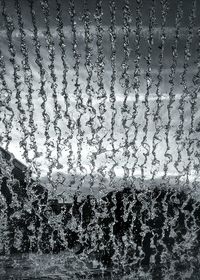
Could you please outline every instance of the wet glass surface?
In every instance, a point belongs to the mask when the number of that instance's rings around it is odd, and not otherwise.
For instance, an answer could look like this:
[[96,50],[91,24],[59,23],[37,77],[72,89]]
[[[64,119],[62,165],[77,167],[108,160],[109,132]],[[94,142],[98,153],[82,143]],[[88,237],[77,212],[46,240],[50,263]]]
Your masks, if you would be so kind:
[[181,279],[200,279],[200,200],[199,181],[200,159],[200,116],[199,112],[200,58],[200,5],[198,1],[176,0],[95,1],[61,0],[0,0],[0,217],[0,279]]

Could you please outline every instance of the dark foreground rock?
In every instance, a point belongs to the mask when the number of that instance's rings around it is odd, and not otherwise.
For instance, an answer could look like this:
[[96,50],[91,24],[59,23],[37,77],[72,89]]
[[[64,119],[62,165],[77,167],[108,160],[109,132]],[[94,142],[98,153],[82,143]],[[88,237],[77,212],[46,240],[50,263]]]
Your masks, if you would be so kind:
[[[2,223],[1,248],[1,255],[33,252],[52,253],[56,254],[65,250],[72,249],[76,255],[85,255],[108,268],[114,267],[124,270],[138,269],[151,270],[154,279],[162,279],[162,269],[170,269],[173,263],[174,271],[191,270],[195,273],[199,271],[200,247],[200,202],[196,201],[185,192],[169,189],[167,185],[161,188],[157,186],[147,190],[138,190],[133,186],[109,193],[98,201],[91,195],[80,201],[75,195],[73,203],[60,203],[56,200],[48,200],[48,191],[43,187],[32,180],[26,181],[24,172],[27,168],[16,161],[12,170],[13,180],[1,169],[1,199],[0,210]],[[2,154],[9,165],[11,159],[3,149]]]

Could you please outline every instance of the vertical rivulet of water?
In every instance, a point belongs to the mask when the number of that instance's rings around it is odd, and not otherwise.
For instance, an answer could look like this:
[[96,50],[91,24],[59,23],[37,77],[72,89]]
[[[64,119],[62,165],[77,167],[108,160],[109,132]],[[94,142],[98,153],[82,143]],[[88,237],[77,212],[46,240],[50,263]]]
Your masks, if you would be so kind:
[[[193,77],[193,85],[192,90],[189,101],[190,102],[191,116],[190,128],[189,135],[191,136],[195,131],[195,118],[198,108],[197,110],[196,104],[197,106],[197,101],[199,86],[198,81],[200,74],[200,68],[198,65],[200,65],[200,56],[198,53],[198,57],[196,62],[194,63],[197,64],[197,71]],[[200,39],[199,40],[197,52],[199,52],[200,48]],[[197,34],[198,34],[198,38],[200,38],[200,33],[200,29],[198,29]]]
[[[60,4],[59,0],[56,0],[56,7],[57,13],[56,17],[57,25],[57,30],[59,38],[59,45],[61,53],[61,57],[63,68],[62,85],[63,85],[61,94],[64,97],[66,109],[65,110],[65,117],[69,114],[68,109],[70,105],[69,103],[68,96],[67,88],[68,86],[67,75],[69,68],[66,62],[67,55],[66,54],[66,47],[65,42],[64,27],[62,15],[62,11],[61,2]],[[68,123],[70,122],[70,119],[69,121],[67,117]]]
[[115,159],[115,152],[116,154],[115,144],[116,140],[114,136],[115,128],[115,124],[117,112],[116,105],[115,107],[116,99],[115,87],[116,81],[116,41],[117,37],[116,30],[116,7],[115,0],[110,0],[109,2],[110,14],[111,22],[109,30],[110,39],[111,53],[110,60],[111,58],[111,66],[112,70],[110,88],[110,95],[109,99],[111,104],[110,108],[111,108],[112,115],[111,120],[111,129],[110,138],[112,149],[112,154],[110,157],[113,163],[109,171],[110,182],[110,186],[114,185],[113,184],[114,179],[116,175],[114,170],[117,165],[117,163]]
[[186,43],[184,51],[184,59],[183,72],[181,76],[181,84],[183,87],[183,89],[180,100],[179,99],[179,104],[180,120],[179,128],[177,131],[177,136],[179,140],[182,135],[183,135],[184,131],[183,126],[184,128],[184,106],[186,102],[185,98],[189,96],[188,89],[189,91],[188,87],[186,77],[188,71],[190,56],[191,58],[191,46],[194,34],[194,23],[196,16],[196,0],[194,0],[193,3],[192,12],[189,18],[188,34]]
[[[103,32],[104,32],[102,19],[103,15],[102,0],[97,0],[96,3],[96,8],[94,18],[95,16],[96,28],[96,35],[97,41],[96,39],[97,51],[96,69],[97,73],[97,84],[98,88],[97,93],[97,98],[99,101],[98,107],[99,111],[99,115],[97,117],[99,121],[99,125],[96,130],[98,141],[98,149],[97,153],[94,154],[94,157],[103,152],[103,141],[106,135],[103,130],[105,129],[104,125],[105,121],[106,103],[106,98],[107,98],[105,89],[104,84],[104,71],[105,63],[104,59],[103,38]],[[105,176],[105,172],[106,166],[101,165],[101,166],[98,170],[98,171],[101,175],[102,181]],[[101,133],[105,134],[101,137],[100,135]]]
[[[190,14],[189,19],[188,34],[184,51],[184,59],[183,72],[181,76],[181,84],[183,87],[182,93],[179,100],[179,104],[178,108],[179,114],[179,118],[180,122],[179,123],[178,128],[176,131],[176,135],[178,154],[177,160],[176,160],[174,165],[177,171],[180,173],[179,166],[182,161],[182,156],[181,154],[184,149],[185,144],[184,146],[183,144],[184,140],[184,124],[185,122],[184,118],[185,108],[185,104],[187,101],[187,99],[190,95],[187,83],[187,74],[189,65],[189,61],[191,56],[191,46],[193,38],[194,33],[193,31],[195,18],[196,16],[195,11],[196,13],[196,0],[194,0],[193,3],[191,15]],[[190,154],[189,156],[190,152],[191,151],[187,150],[188,155],[188,161],[189,161],[188,165],[184,168],[185,174],[187,177],[187,181],[188,179],[188,175],[191,163]]]
[[159,58],[159,66],[157,78],[156,91],[156,109],[153,115],[153,119],[155,126],[155,132],[153,136],[152,151],[153,158],[152,163],[152,179],[154,180],[157,173],[158,173],[160,165],[160,160],[157,158],[156,153],[156,149],[158,144],[162,141],[160,133],[162,129],[162,122],[161,111],[162,105],[163,107],[161,96],[162,98],[162,93],[160,92],[160,88],[163,78],[162,79],[163,63],[164,53],[166,37],[166,33],[165,29],[167,17],[168,7],[168,1],[166,0],[161,0],[161,7],[162,5],[161,16],[162,20],[161,25],[161,41],[159,47],[160,51]]
[[34,9],[34,2],[33,0],[29,0],[30,12],[32,25],[33,27],[33,33],[32,38],[36,57],[35,62],[39,69],[40,79],[39,83],[40,83],[39,93],[38,96],[42,98],[41,108],[42,110],[42,115],[45,129],[44,130],[45,139],[45,143],[47,158],[49,159],[51,155],[51,151],[49,148],[50,134],[49,136],[50,118],[47,112],[47,97],[45,87],[46,82],[45,75],[45,70],[43,66],[43,59],[41,55],[41,46],[39,38],[39,36],[36,19],[36,13]]
[[7,38],[10,57],[10,61],[12,65],[13,69],[13,76],[16,95],[15,94],[17,104],[17,108],[19,116],[19,122],[23,135],[21,140],[20,141],[20,147],[22,147],[23,151],[23,155],[27,162],[31,162],[30,161],[28,153],[27,140],[29,133],[26,127],[25,123],[27,119],[26,113],[23,106],[22,101],[21,91],[20,86],[21,88],[21,83],[19,74],[20,68],[16,61],[16,50],[14,45],[13,40],[12,34],[15,29],[13,22],[13,21],[9,15],[7,14],[5,0],[1,0],[2,10],[2,14],[4,21],[6,29]]
[[[78,113],[78,116],[76,122],[77,133],[76,137],[77,141],[77,163],[80,174],[84,174],[85,170],[85,169],[82,164],[82,149],[83,141],[85,133],[83,129],[82,121],[82,117],[85,113],[86,112],[86,108],[83,101],[82,91],[80,81],[80,54],[78,50],[77,30],[76,23],[75,19],[76,15],[74,0],[69,1],[69,11],[71,24],[72,38],[72,46],[74,62],[74,71],[75,81],[74,88],[75,86],[74,94],[76,101],[76,109]],[[81,187],[84,177],[83,175],[79,188],[80,187]]]
[[[60,0],[56,0],[56,10],[57,14],[56,15],[57,27],[56,29],[58,33],[59,41],[59,45],[61,53],[61,59],[63,68],[62,77],[62,88],[61,95],[63,96],[65,103],[65,111],[64,116],[67,122],[67,127],[70,128],[71,126],[72,121],[69,112],[69,108],[70,106],[68,92],[68,87],[67,74],[69,70],[69,68],[66,61],[67,57],[66,52],[65,38],[64,31],[64,27],[62,15],[62,10],[61,3],[58,1]],[[68,140],[69,140],[68,136],[65,140],[65,144],[70,148]]]
[[[19,206],[19,202],[17,198],[15,193],[13,191],[13,183],[15,179],[11,176],[9,178],[9,174],[11,174],[14,167],[12,160],[8,162],[0,153],[0,167],[1,165],[0,172],[0,178],[1,186],[2,186],[2,182],[5,182],[5,178],[7,177],[6,183],[7,183],[8,192],[10,195],[11,199],[3,195],[2,191],[0,196],[1,210],[0,212],[1,216],[0,239],[4,242],[3,245],[3,250],[2,250],[4,253],[10,255],[11,251],[12,238],[10,234],[11,226],[12,215],[10,209],[15,209],[14,207],[18,208],[17,207]],[[3,188],[1,187],[1,192],[2,190]]]
[[[53,160],[51,160],[51,163],[49,168],[48,177],[51,182],[52,178],[51,180],[53,167],[59,168],[60,166],[59,159],[60,161],[61,151],[60,147],[61,141],[61,130],[59,126],[58,125],[58,121],[62,118],[61,113],[61,109],[58,101],[57,86],[58,88],[57,82],[57,78],[55,72],[55,46],[52,34],[51,35],[50,24],[50,15],[49,4],[48,0],[41,0],[40,3],[44,17],[45,24],[46,28],[45,37],[46,43],[46,47],[48,51],[50,64],[49,63],[48,67],[50,71],[51,81],[52,96],[54,104],[54,116],[53,125],[56,136],[56,149],[57,153],[56,157],[56,167]],[[51,144],[54,146],[54,143]]]
[[[65,42],[64,27],[62,13],[61,3],[57,0],[56,0],[57,14],[56,19],[58,24],[57,29],[57,30],[59,37],[59,44],[61,52],[61,58],[63,66],[63,78],[62,82],[63,86],[62,89],[61,94],[64,98],[65,102],[65,111],[64,116],[67,122],[66,126],[69,130],[68,134],[67,132],[67,137],[65,138],[64,143],[66,146],[69,153],[68,154],[68,171],[69,175],[70,173],[73,169],[73,163],[72,165],[73,157],[73,150],[72,146],[71,141],[72,140],[74,135],[75,121],[71,118],[69,110],[70,108],[69,92],[68,85],[67,75],[69,68],[66,62],[67,56]],[[72,181],[74,182],[74,178]]]
[[125,0],[125,2],[123,8],[123,28],[122,26],[123,32],[123,46],[124,58],[122,64],[122,73],[120,81],[121,81],[121,85],[124,89],[124,96],[123,105],[121,109],[122,117],[122,125],[125,132],[124,147],[124,157],[125,155],[126,162],[123,166],[124,174],[124,180],[126,183],[129,177],[129,170],[127,167],[130,158],[129,143],[129,137],[130,125],[128,125],[128,119],[130,119],[130,109],[128,105],[127,100],[129,96],[131,87],[129,71],[129,67],[130,47],[130,40],[131,26],[130,28],[131,20],[131,13],[130,9],[129,0]]
[[115,214],[117,210],[117,201],[115,192],[114,191],[111,197],[111,200],[113,205],[110,210],[111,214],[111,217],[113,217],[113,219],[111,223],[110,224],[110,241],[112,245],[112,247],[114,250],[114,254],[112,258],[113,263],[114,265],[115,261],[117,261],[116,257],[118,250],[118,248],[116,240],[116,236],[114,234],[115,226],[117,222],[116,216]]
[[[26,44],[26,34],[24,30],[24,24],[23,22],[19,0],[15,0],[15,7],[17,15],[18,20],[18,24],[20,35],[20,49],[23,57],[22,62],[22,66],[24,73],[24,81],[26,86],[28,90],[27,99],[27,104],[29,116],[28,125],[30,129],[29,135],[30,137],[30,148],[34,153],[32,160],[32,163],[34,167],[34,161],[38,156],[38,150],[35,136],[36,134],[37,128],[35,124],[34,117],[34,112],[33,95],[34,91],[33,86],[33,78],[32,71],[30,66],[28,54],[28,50]],[[36,171],[38,175],[38,171],[36,167]]]
[[173,160],[173,156],[170,152],[170,139],[169,141],[172,118],[172,111],[176,96],[175,93],[175,78],[177,66],[178,54],[178,45],[180,38],[180,30],[183,13],[182,4],[183,6],[182,0],[180,0],[178,3],[176,16],[175,25],[175,33],[174,42],[172,48],[172,64],[170,68],[169,80],[170,88],[168,96],[169,94],[169,101],[167,107],[167,115],[168,121],[166,127],[165,133],[166,137],[166,146],[165,155],[164,153],[167,162],[164,165],[163,171],[164,171],[163,179],[166,179],[168,171],[169,165]]
[[[198,98],[198,94],[200,90],[200,28],[198,28],[197,33],[198,42],[197,53],[197,58],[195,62],[195,63],[197,70],[193,78],[193,82],[194,86],[193,94],[190,98],[191,112],[191,125],[190,134],[197,132],[198,134],[200,127],[200,121],[194,128],[194,122],[198,111],[197,102]],[[198,150],[200,144],[199,139],[195,137],[194,141],[195,141],[196,150],[194,155],[195,157],[195,161],[197,160],[198,162],[194,164],[193,169],[194,167],[195,172],[195,176],[194,183],[195,185],[197,178],[198,180],[200,169],[200,154]]]
[[[190,120],[190,126],[188,135],[187,146],[186,151],[187,149],[188,164],[186,167],[185,171],[187,176],[187,181],[189,184],[189,177],[188,179],[189,172],[193,169],[194,163],[194,143],[197,141],[194,139],[192,139],[192,134],[194,131],[194,120],[196,108],[197,94],[198,90],[197,92],[196,87],[195,90],[188,88],[188,95],[190,106],[191,113]],[[193,3],[193,15],[191,15],[190,20],[191,21],[193,21],[192,17],[196,18],[196,7],[197,3],[195,0]],[[193,25],[192,29],[194,29],[194,23],[191,22],[191,25]],[[190,47],[191,53],[192,51],[192,47]],[[196,34],[193,34],[193,38],[194,36]],[[194,32],[194,30],[191,31]]]
[[[8,229],[7,231],[8,227],[7,204],[5,199],[1,194],[0,198],[1,212],[0,211],[1,217],[1,221],[0,236],[0,240],[1,244],[0,248],[0,252],[5,254],[8,255],[10,253],[9,242]],[[1,175],[0,173],[0,181],[2,181],[3,177],[2,173]],[[1,165],[2,167],[2,163],[0,158]]]
[[[85,37],[85,66],[87,73],[87,78],[86,93],[88,97],[87,99],[87,103],[86,103],[89,113],[89,119],[86,124],[86,125],[90,127],[91,133],[91,138],[87,140],[88,144],[95,148],[97,143],[95,141],[95,137],[96,131],[94,126],[94,122],[96,117],[96,110],[93,105],[93,101],[95,92],[93,87],[92,84],[92,79],[94,66],[92,62],[93,52],[92,46],[93,38],[90,29],[91,21],[90,16],[91,18],[91,15],[88,8],[88,1],[86,0],[84,2],[84,11],[82,19],[83,21]],[[93,156],[91,156],[90,159],[90,188],[92,189],[94,183],[95,161]]]
[[135,99],[133,103],[132,114],[132,124],[134,128],[134,137],[131,143],[131,148],[132,146],[133,150],[134,163],[132,167],[132,177],[134,178],[135,169],[136,169],[138,163],[138,159],[137,152],[138,150],[136,142],[137,141],[139,125],[136,120],[136,119],[138,115],[139,93],[140,89],[140,83],[141,71],[140,67],[141,53],[141,49],[140,51],[141,46],[141,42],[142,22],[142,12],[141,14],[142,6],[142,0],[136,0],[136,20],[135,41],[135,57],[134,61],[135,67],[134,71],[133,84],[133,88],[135,92]]
[[5,136],[4,136],[6,140],[6,150],[8,150],[10,144],[12,139],[11,135],[13,122],[14,116],[14,111],[11,105],[10,104],[12,97],[12,92],[9,88],[6,80],[5,77],[7,73],[6,72],[6,67],[3,55],[2,56],[2,52],[0,49],[0,76],[1,90],[1,94],[6,96],[4,98],[3,96],[0,106],[1,106],[5,107],[3,120],[2,121],[5,127]]
[[67,121],[67,125],[66,125],[69,130],[67,137],[65,139],[65,144],[67,147],[69,151],[69,153],[72,153],[72,146],[70,142],[70,138],[71,140],[73,136],[73,133],[71,133],[72,125],[73,127],[73,122],[69,112],[70,104],[69,100],[69,96],[68,83],[67,76],[69,69],[69,68],[66,61],[67,58],[65,41],[64,28],[61,3],[57,0],[56,1],[56,7],[57,13],[56,17],[57,25],[57,30],[59,38],[59,45],[61,53],[61,57],[63,68],[62,87],[61,95],[64,97],[65,105],[65,110],[64,117]]
[[149,123],[150,110],[149,103],[149,98],[150,92],[152,85],[151,68],[152,56],[152,52],[154,41],[154,30],[156,18],[155,17],[155,0],[153,0],[152,3],[149,16],[150,17],[149,21],[148,38],[148,53],[146,58],[145,58],[147,66],[146,75],[145,74],[146,82],[146,90],[144,103],[145,107],[145,115],[144,113],[145,124],[143,128],[144,135],[141,144],[145,151],[143,154],[144,154],[144,161],[142,165],[141,163],[141,179],[144,180],[144,170],[146,166],[147,161],[150,154],[150,147],[148,143],[147,138]]
[[191,114],[190,131],[189,133],[191,136],[193,132],[194,134],[195,129],[194,125],[195,119],[196,114],[198,109],[197,110],[196,104],[197,106],[197,100],[199,87],[200,73],[200,28],[198,28],[196,33],[198,40],[198,46],[196,51],[197,53],[197,58],[195,62],[195,65],[197,69],[197,71],[194,75],[193,77],[193,81],[194,89],[193,89],[189,100],[191,109]]
[[[43,65],[43,58],[41,54],[41,45],[39,37],[39,32],[37,25],[36,16],[36,12],[34,8],[34,0],[29,0],[29,4],[30,10],[31,21],[33,28],[32,40],[33,42],[35,55],[36,57],[35,62],[39,69],[39,86],[38,95],[42,100],[40,107],[41,106],[42,115],[44,126],[44,133],[45,139],[44,143],[46,151],[46,156],[49,162],[51,158],[51,150],[49,146],[50,138],[49,132],[50,124],[50,117],[47,112],[47,97],[45,85],[46,85],[46,76],[45,78],[46,71]],[[43,223],[45,222],[40,219],[40,225],[41,225],[37,231],[36,230],[36,235],[38,238],[38,240],[41,240],[43,232]],[[36,182],[39,180],[40,176],[39,172],[36,178]],[[37,245],[38,249],[39,249],[38,243]],[[40,217],[40,215],[37,216]]]
[[[169,226],[168,223],[164,222],[161,230],[160,233],[161,238],[159,240],[159,244],[161,251],[162,249],[161,253],[158,254],[158,258],[160,259],[160,263],[162,263],[166,262],[166,255],[167,247],[165,242],[164,241],[165,236],[167,231],[168,231]],[[164,196],[162,201],[162,205],[161,206],[163,211],[162,212],[165,220],[167,220],[168,215],[167,215],[168,213],[167,208],[168,210],[168,205],[167,200],[168,196],[168,192],[166,192]]]

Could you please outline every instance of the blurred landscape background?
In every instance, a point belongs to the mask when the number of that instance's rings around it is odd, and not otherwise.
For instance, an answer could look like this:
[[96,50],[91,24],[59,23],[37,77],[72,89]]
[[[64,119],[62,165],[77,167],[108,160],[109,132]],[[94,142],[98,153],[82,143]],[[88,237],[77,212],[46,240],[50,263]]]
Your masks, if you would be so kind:
[[55,189],[57,179],[61,181],[66,177],[65,184],[71,186],[75,183],[73,178],[77,175],[90,177],[89,183],[90,189],[96,185],[103,189],[104,179],[114,184],[115,179],[123,178],[127,182],[135,178],[150,179],[161,178],[165,179],[170,176],[179,176],[181,181],[199,181],[199,149],[200,117],[199,113],[200,57],[199,1],[106,1],[1,1],[0,38],[0,85],[1,89],[0,104],[1,108],[0,113],[1,123],[0,130],[2,147],[7,149],[32,170],[34,176],[41,179]]

